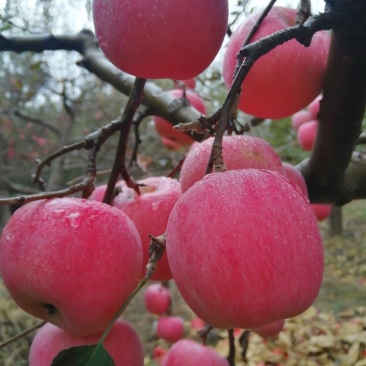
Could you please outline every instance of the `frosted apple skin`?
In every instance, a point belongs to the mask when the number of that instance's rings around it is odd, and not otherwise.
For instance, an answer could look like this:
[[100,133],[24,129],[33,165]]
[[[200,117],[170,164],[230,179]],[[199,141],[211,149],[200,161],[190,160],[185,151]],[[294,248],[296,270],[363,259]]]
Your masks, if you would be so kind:
[[[314,34],[310,47],[305,47],[294,40],[289,41],[277,47],[259,59],[251,69],[243,83],[238,108],[246,113],[259,117],[275,119],[288,117],[306,107],[320,93],[325,72],[330,41],[329,34],[323,31]],[[261,10],[247,18],[233,33],[228,43],[223,62],[223,78],[228,89],[233,81],[233,74],[237,61],[236,57],[245,39],[257,21],[263,10]],[[275,32],[295,25],[296,9],[281,7],[273,7],[262,23],[252,39],[251,43]]]
[[153,79],[168,78],[180,80],[193,78],[205,70],[211,63],[217,54],[220,48],[226,33],[228,18],[228,0],[199,0],[171,0],[167,1],[153,0],[147,5],[146,0],[93,0],[93,19],[98,43],[108,59],[117,67],[123,71],[139,77]]
[[184,323],[182,317],[168,316],[160,316],[157,322],[157,328],[156,332],[158,337],[172,343],[176,342],[182,338],[184,331]]
[[[161,117],[154,116],[153,119],[154,124],[157,131],[160,136],[170,139],[181,145],[191,145],[195,140],[186,134],[182,132],[175,130],[171,124],[166,120]],[[186,90],[186,96],[189,101],[192,105],[196,109],[203,114],[206,114],[206,108],[203,99],[193,91]],[[181,98],[183,95],[183,89],[174,89],[169,92],[175,98]]]
[[181,294],[194,313],[208,324],[218,328],[238,328],[249,329],[300,314],[312,304],[317,296],[322,282],[324,263],[323,249],[319,230],[315,216],[305,197],[296,186],[279,173],[267,170],[245,169],[210,174],[198,182],[182,195],[173,209],[168,222],[166,248],[173,277]]
[[[279,157],[272,147],[264,140],[257,137],[246,135],[223,136],[223,157],[227,170],[253,168],[274,170],[283,173],[282,163]],[[214,139],[212,137],[200,143],[196,143],[192,145],[182,166],[180,177],[181,187],[183,193],[195,183],[204,177],[207,165],[209,160]]]
[[214,350],[195,341],[187,339],[184,339],[177,342],[171,347],[166,356],[163,362],[163,366],[185,366],[189,365],[194,366],[198,365],[201,366],[229,366],[228,362],[225,358],[214,351]]
[[282,319],[269,324],[265,325],[264,326],[252,329],[252,331],[264,338],[274,337],[278,335],[283,329],[284,327],[285,321],[286,320]]
[[[16,211],[4,228],[0,241],[0,267],[4,283],[15,302],[24,310],[31,314],[54,324],[70,332],[80,335],[90,335],[104,330],[120,307],[138,284],[142,263],[142,247],[139,235],[131,220],[121,211],[99,202],[72,198],[35,201],[27,204]],[[56,314],[50,314],[43,304],[51,304],[57,308]]]
[[161,315],[167,312],[171,303],[171,297],[170,290],[160,284],[151,284],[144,292],[144,302],[146,310],[153,314]]
[[[99,341],[101,335],[100,333],[93,335],[82,337],[68,333],[52,324],[48,323],[38,331],[33,340],[30,348],[29,359],[29,366],[50,366],[52,361],[57,354],[63,350],[68,348],[82,345],[95,344]],[[103,344],[106,349],[114,361],[116,366],[144,366],[144,356],[142,343],[138,335],[131,324],[122,319],[118,319],[107,336]]]
[[299,127],[297,136],[300,146],[306,151],[311,151],[314,145],[314,144],[316,137],[318,125],[317,121],[313,120],[313,121],[306,122]]
[[[137,182],[147,186],[140,188],[141,194],[137,195],[133,189],[127,188],[123,182],[121,186],[122,192],[114,198],[113,205],[127,214],[131,219],[135,225],[140,235],[143,248],[143,261],[141,266],[139,278],[144,278],[146,271],[146,267],[149,257],[148,251],[150,242],[149,234],[156,236],[163,234],[166,229],[168,218],[173,207],[181,195],[180,184],[176,179],[165,177],[150,177]],[[157,264],[157,268],[151,279],[157,281],[170,280],[172,277],[166,253],[165,252]]]

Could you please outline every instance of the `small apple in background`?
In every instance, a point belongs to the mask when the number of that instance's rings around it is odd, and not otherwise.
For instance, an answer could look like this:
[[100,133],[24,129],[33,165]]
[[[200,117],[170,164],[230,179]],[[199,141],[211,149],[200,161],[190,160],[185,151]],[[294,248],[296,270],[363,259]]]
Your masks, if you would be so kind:
[[165,358],[168,351],[162,347],[161,346],[157,346],[153,348],[152,359],[155,361],[158,366],[162,366]]
[[[41,328],[37,332],[31,344],[29,356],[29,366],[50,366],[54,358],[63,350],[72,347],[84,345],[95,344],[99,341],[101,334],[97,334],[83,337],[66,332],[53,324],[47,323]],[[124,320],[118,319],[107,336],[103,344],[105,348],[113,359],[116,366],[144,366],[144,355],[142,343],[138,335],[130,323]]]
[[225,36],[228,23],[228,0],[222,0],[184,0],[172,0],[154,3],[146,7],[146,0],[93,0],[93,17],[96,35],[99,44],[106,57],[117,67],[125,72],[142,78],[153,79],[167,78],[181,80],[189,79],[195,77],[206,69],[214,59],[218,52]]
[[182,195],[174,207],[168,220],[166,249],[171,270],[178,289],[184,299],[195,314],[207,323],[218,328],[236,328],[251,329],[279,320],[295,316],[305,311],[316,299],[322,282],[324,263],[324,255],[320,232],[316,218],[306,198],[297,187],[282,175],[275,171],[255,169],[242,169],[210,174],[196,183]]
[[304,178],[300,171],[295,167],[292,165],[288,163],[282,162],[283,167],[285,176],[293,183],[299,187],[304,195],[304,196],[308,197],[308,191],[306,183]]
[[163,366],[229,366],[227,359],[220,355],[212,349],[197,342],[192,340],[184,339],[177,342],[171,347],[166,356],[163,362]]
[[332,210],[332,205],[328,204],[313,204],[309,205],[311,206],[316,216],[318,221],[323,221],[327,219],[330,215]]
[[182,317],[170,316],[160,316],[157,321],[157,325],[156,332],[158,337],[172,343],[176,342],[183,337],[184,329],[184,323]]
[[177,89],[182,89],[182,86],[185,86],[193,90],[194,90],[196,85],[196,81],[195,78],[190,78],[192,79],[180,80],[174,80],[174,88]]
[[[175,130],[171,124],[166,120],[161,117],[155,116],[154,115],[153,120],[156,130],[160,136],[170,139],[181,145],[191,145],[194,141],[194,139],[182,132]],[[199,95],[192,91],[186,89],[185,93],[187,98],[194,108],[203,114],[207,113],[206,112],[206,108],[203,99]],[[175,98],[180,98],[184,95],[184,91],[180,89],[174,89],[168,92]]]
[[173,140],[170,139],[165,137],[161,137],[161,141],[164,146],[168,149],[174,151],[176,151],[182,148],[182,145],[179,144]]
[[311,151],[313,147],[317,133],[318,123],[318,122],[314,120],[312,121],[306,122],[301,125],[298,130],[297,138],[300,145],[303,149],[307,151]]
[[[148,251],[150,242],[149,234],[155,236],[159,236],[165,232],[168,219],[171,211],[181,194],[180,185],[178,180],[171,178],[159,176],[161,177],[150,177],[137,182],[145,186],[140,187],[141,194],[137,195],[133,189],[127,187],[123,181],[121,184],[121,192],[113,199],[113,206],[126,213],[136,226],[141,238],[143,249],[143,261],[140,272],[139,279],[144,278],[146,271],[146,267],[149,257]],[[158,262],[156,270],[151,279],[157,281],[163,281],[172,279],[166,252]]]
[[103,202],[104,196],[107,188],[107,184],[101,184],[103,185],[96,186],[94,190],[88,199],[91,200],[101,202]]
[[144,292],[143,299],[144,297],[144,302],[146,310],[153,314],[160,315],[167,313],[171,303],[171,294],[169,289],[165,287],[160,284],[153,284],[148,286]]
[[322,97],[320,94],[314,101],[309,104],[308,108],[309,112],[312,116],[312,119],[318,120],[318,115],[320,108],[320,102],[322,98]]
[[[254,168],[274,170],[283,173],[282,163],[279,157],[272,147],[264,140],[260,138],[248,135],[234,135],[230,136],[224,136],[223,141],[223,157],[227,170]],[[200,143],[193,144],[190,149],[182,166],[180,177],[182,192],[186,191],[196,182],[200,180],[204,177],[205,171],[209,160],[214,139],[211,137]]]
[[26,312],[52,323],[67,331],[80,335],[88,335],[100,332],[106,328],[118,310],[137,286],[142,266],[142,247],[139,235],[132,221],[121,211],[99,202],[74,198],[55,198],[55,199],[35,201],[24,205],[15,212],[4,228],[0,240],[0,268],[4,283],[14,301]]
[[285,320],[283,319],[272,323],[270,323],[261,327],[251,329],[251,331],[252,331],[264,338],[274,337],[278,335],[283,329],[284,328]]
[[205,323],[204,322],[201,318],[197,317],[195,317],[191,319],[190,324],[191,329],[196,330],[200,330],[204,328],[205,327]]
[[[320,93],[325,72],[330,42],[330,36],[326,31],[316,32],[312,39],[310,47],[305,47],[295,40],[286,42],[272,50],[257,61],[251,69],[243,83],[238,108],[248,114],[264,118],[277,119],[290,116],[304,108]],[[247,18],[233,33],[229,40],[224,58],[222,75],[227,89],[231,86],[237,61],[236,57],[245,39],[262,13],[261,10]],[[274,6],[262,23],[252,39],[251,43],[275,32],[295,25],[297,10],[288,8]]]
[[294,129],[294,130],[298,131],[299,127],[306,122],[308,122],[314,120],[313,116],[312,115],[309,111],[305,110],[301,110],[301,111],[295,113],[291,118],[292,126]]

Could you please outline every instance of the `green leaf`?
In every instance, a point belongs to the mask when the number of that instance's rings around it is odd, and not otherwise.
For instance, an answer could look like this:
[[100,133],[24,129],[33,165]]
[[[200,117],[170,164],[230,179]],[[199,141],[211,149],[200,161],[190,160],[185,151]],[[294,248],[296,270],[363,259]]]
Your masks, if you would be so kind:
[[102,344],[99,343],[94,345],[87,345],[74,347],[66,349],[60,352],[53,360],[51,366],[116,366],[113,360],[109,354],[105,349]]

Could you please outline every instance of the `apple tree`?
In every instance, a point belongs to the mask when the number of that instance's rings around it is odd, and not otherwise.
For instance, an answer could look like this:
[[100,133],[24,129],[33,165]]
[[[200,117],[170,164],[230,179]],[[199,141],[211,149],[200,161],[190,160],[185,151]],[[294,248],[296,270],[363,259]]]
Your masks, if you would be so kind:
[[[276,6],[273,0],[265,8],[247,17],[240,26],[230,24],[228,0],[152,1],[147,5],[145,0],[96,0],[67,5],[75,10],[84,7],[85,24],[93,20],[95,33],[86,27],[71,33],[73,20],[52,15],[64,11],[58,2],[52,4],[38,0],[32,6],[6,1],[1,17],[0,42],[3,96],[0,104],[2,167],[0,206],[20,207],[7,221],[0,240],[0,267],[3,280],[14,301],[29,313],[53,324],[44,324],[34,340],[30,354],[30,365],[93,365],[143,365],[143,351],[133,327],[118,319],[138,291],[150,280],[174,281],[189,307],[211,327],[229,329],[230,351],[228,361],[192,341],[181,341],[182,319],[164,315],[159,318],[158,335],[175,343],[162,364],[168,366],[176,362],[202,362],[203,355],[218,365],[236,364],[232,329],[240,328],[264,334],[283,328],[283,320],[303,313],[316,299],[323,279],[324,255],[319,227],[311,204],[343,205],[353,200],[366,198],[366,159],[355,147],[364,142],[362,131],[366,98],[366,3],[361,0],[324,0],[324,12],[311,16],[311,1],[300,0],[297,10]],[[275,150],[265,140],[245,133],[256,127],[279,129],[283,119],[291,117],[301,145],[310,146],[311,154],[295,166],[285,167]],[[152,168],[169,150],[148,150],[158,142],[174,152],[172,170],[157,178]],[[226,48],[221,73],[227,92],[211,65],[224,43]],[[158,133],[144,141],[141,135],[151,117]],[[196,81],[211,100],[206,111],[205,102],[194,90]],[[124,352],[115,348],[121,333],[132,335],[124,343]],[[31,187],[24,177],[36,158]],[[17,16],[17,11],[31,11],[34,22]],[[54,346],[63,341],[67,350]],[[247,10],[248,2],[244,1],[240,9]]]

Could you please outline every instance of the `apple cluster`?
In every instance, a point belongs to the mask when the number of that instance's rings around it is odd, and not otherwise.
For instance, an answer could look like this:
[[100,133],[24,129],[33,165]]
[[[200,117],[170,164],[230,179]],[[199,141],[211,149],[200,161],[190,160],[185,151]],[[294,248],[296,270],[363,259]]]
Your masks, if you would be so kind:
[[[318,118],[318,114],[320,109],[321,95],[319,95],[304,109],[295,113],[291,118],[292,126],[297,133],[297,138],[300,145],[305,151],[312,151],[316,138],[317,130],[319,121]],[[322,221],[326,219],[330,216],[332,209],[332,205],[328,204],[311,204],[311,205],[318,220]],[[307,194],[307,188],[306,190],[306,196]]]
[[[185,134],[174,130],[168,121],[155,115],[153,121],[163,143],[173,149],[191,145],[181,170],[180,180],[164,177],[149,177],[139,181],[140,195],[122,181],[117,184],[119,191],[110,206],[102,203],[107,185],[98,186],[89,199],[59,198],[31,202],[18,209],[4,228],[0,240],[0,268],[4,283],[15,302],[27,312],[48,322],[35,336],[30,353],[30,366],[47,366],[61,350],[72,346],[96,343],[115,315],[145,275],[149,254],[150,235],[158,236],[166,232],[166,250],[151,279],[158,281],[174,280],[183,298],[201,321],[218,328],[250,329],[265,337],[277,334],[283,327],[285,319],[303,313],[317,298],[323,277],[324,255],[318,224],[308,200],[305,180],[295,168],[282,162],[272,147],[264,140],[251,136],[224,136],[223,141],[223,157],[227,171],[205,175],[214,138],[198,143]],[[99,45],[109,60],[122,71],[144,78],[168,78],[180,81],[191,88],[170,90],[172,98],[185,98],[202,114],[207,113],[203,101],[194,91],[191,80],[208,67],[220,49],[227,28],[228,0],[186,0],[152,1],[148,7],[144,0],[93,0],[93,17]],[[303,147],[312,146],[316,131],[317,99],[308,108],[308,118],[303,110],[320,92],[328,55],[329,35],[325,31],[314,34],[310,48],[305,48],[294,40],[277,47],[254,65],[243,83],[238,108],[255,116],[274,119],[293,115],[293,123]],[[228,361],[207,347],[183,338],[183,319],[169,315],[171,296],[168,289],[155,283],[144,292],[146,310],[159,316],[156,335],[174,344],[162,359],[162,366],[198,365],[227,366]],[[142,343],[132,325],[121,319],[115,323],[104,344],[117,365],[143,366],[144,361]],[[254,13],[234,32],[228,44],[223,65],[223,78],[227,88],[231,86],[239,49],[260,15]],[[255,41],[276,31],[294,25],[296,13],[294,9],[273,7],[251,41]]]

